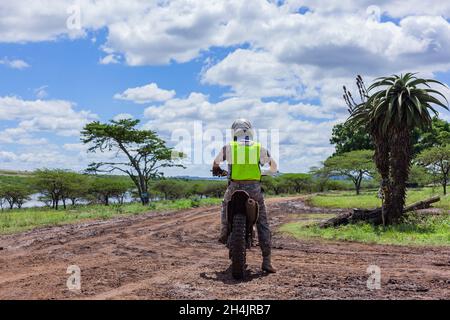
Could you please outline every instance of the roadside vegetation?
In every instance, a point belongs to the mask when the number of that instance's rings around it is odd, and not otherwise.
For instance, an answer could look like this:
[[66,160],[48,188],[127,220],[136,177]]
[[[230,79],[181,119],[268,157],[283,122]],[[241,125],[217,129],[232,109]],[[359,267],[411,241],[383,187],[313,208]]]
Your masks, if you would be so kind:
[[[107,219],[123,215],[135,215],[154,211],[177,210],[203,206],[220,204],[221,200],[226,189],[226,180],[195,180],[176,178],[160,178],[150,181],[148,185],[149,203],[143,206],[141,198],[130,178],[126,176],[110,175],[83,174],[59,169],[42,169],[23,174],[10,171],[0,174],[0,234],[13,233],[40,227],[51,226],[97,219]],[[324,182],[318,177],[312,174],[285,174],[274,177],[263,177],[263,187],[267,196],[287,196],[295,194],[304,194],[326,190],[343,191],[349,192],[354,188],[352,182],[348,180],[336,180],[328,179]],[[24,206],[31,198],[42,206],[30,208]],[[373,188],[377,183],[373,181],[362,181],[363,188]]]
[[310,240],[320,239],[340,241],[352,241],[375,244],[404,245],[422,245],[445,246],[450,246],[450,214],[426,216],[415,214],[409,214],[403,222],[390,226],[376,226],[367,223],[363,223],[344,225],[334,228],[320,228],[317,223],[311,222],[294,222],[283,225],[280,229],[280,231],[299,239],[312,239]]
[[[417,78],[413,73],[403,75],[379,78],[367,89],[361,77],[357,77],[357,87],[361,102],[357,103],[351,93],[344,86],[344,99],[348,107],[349,119],[333,128],[330,142],[337,151],[308,173],[286,173],[271,177],[263,177],[262,188],[267,196],[280,196],[296,194],[316,194],[309,199],[310,205],[327,208],[375,208],[383,205],[383,209],[375,210],[375,219],[360,215],[361,224],[324,229],[314,226],[303,228],[304,221],[284,226],[283,230],[296,236],[321,236],[326,238],[387,243],[418,243],[441,244],[449,241],[448,214],[420,219],[412,219],[404,213],[403,206],[441,194],[441,200],[433,206],[447,212],[450,208],[450,198],[446,196],[450,170],[450,124],[439,117],[435,106],[448,110],[445,95],[430,86],[443,88],[442,84],[434,80]],[[97,153],[99,160],[105,152],[114,152],[117,157],[90,164],[83,174],[62,169],[43,169],[32,172],[19,172],[0,170],[0,233],[14,232],[35,227],[67,223],[89,219],[104,219],[120,215],[138,214],[151,211],[181,209],[219,203],[226,189],[226,180],[199,180],[163,177],[164,167],[184,167],[181,162],[185,155],[168,147],[155,131],[140,129],[139,120],[124,119],[107,123],[93,122],[86,125],[81,132],[81,139],[88,147],[88,152]],[[43,208],[25,208],[31,199],[44,204]]]
[[35,208],[16,209],[4,211],[0,216],[0,234],[7,234],[19,232],[41,227],[46,227],[55,226],[79,222],[97,220],[105,220],[117,217],[135,215],[151,212],[156,212],[176,210],[180,210],[203,206],[216,205],[220,203],[221,199],[215,198],[205,198],[203,199],[188,199],[155,201],[149,206],[142,206],[139,202],[123,204],[113,204],[108,206],[92,204],[93,205],[77,205],[65,210],[53,210],[47,207]]
[[[377,78],[367,89],[361,76],[357,76],[356,81],[360,102],[344,87],[344,99],[348,107],[349,117],[345,123],[335,125],[330,142],[336,146],[336,153],[323,162],[323,166],[315,169],[316,174],[324,180],[334,176],[346,176],[354,182],[356,192],[352,194],[347,192],[334,192],[313,196],[309,201],[312,206],[331,208],[347,208],[370,209],[365,211],[357,210],[338,217],[329,223],[320,224],[315,221],[296,221],[282,226],[279,230],[298,238],[317,238],[387,244],[408,245],[450,245],[450,198],[446,195],[450,169],[450,126],[448,122],[438,118],[438,106],[443,110],[448,110],[448,102],[444,93],[433,88],[449,90],[445,85],[435,80],[418,78],[413,73]],[[432,213],[404,212],[405,205],[424,200],[434,195],[440,195],[440,201],[432,206],[441,209]],[[379,183],[379,188],[372,190],[361,190],[358,182],[371,177]],[[369,161],[369,151],[373,161]]]
[[[356,208],[369,209],[381,206],[381,200],[377,196],[377,190],[368,190],[370,191],[365,191],[358,195],[350,192],[333,192],[331,193],[314,195],[308,200],[310,205],[317,207],[334,208],[350,208],[348,209]],[[435,196],[440,196],[441,200],[433,205],[435,207],[450,210],[450,196],[444,196],[442,192],[439,188],[433,188],[429,187],[427,188],[410,189],[407,193],[406,200],[407,205]]]
[[[401,223],[388,226],[375,225],[362,222],[355,224],[342,225],[334,228],[320,228],[318,222],[330,218],[330,214],[315,214],[314,219],[295,221],[281,226],[280,231],[299,239],[320,239],[342,241],[353,241],[366,243],[400,245],[425,245],[450,246],[450,196],[444,196],[442,191],[438,188],[422,188],[408,191],[406,201],[407,205],[437,195],[441,196],[441,201],[434,203],[433,207],[439,209],[433,213],[419,213],[413,212],[406,215]],[[357,196],[351,192],[336,192],[311,196],[308,201],[310,205],[315,207],[352,209],[353,208],[374,208],[381,205],[381,201],[377,197],[377,191],[366,191]],[[295,218],[303,218],[304,214],[293,217]]]
[[[123,204],[127,202],[141,202],[141,197],[134,184],[128,176],[84,174],[58,169],[41,169],[25,176],[13,175],[0,175],[0,207],[2,211],[9,209],[22,208],[24,204],[32,198],[44,205],[55,210],[66,209],[78,204],[87,204],[98,205]],[[147,188],[149,203],[142,206],[147,209],[152,203],[162,200],[175,200],[197,198],[222,198],[226,188],[226,183],[225,179],[217,180],[197,180],[177,178],[161,178],[150,181]],[[324,182],[313,174],[283,174],[275,177],[264,177],[262,183],[265,194],[278,196],[316,192],[330,190],[352,190],[353,182],[346,180],[328,180]],[[376,181],[362,181],[363,188],[376,187]]]

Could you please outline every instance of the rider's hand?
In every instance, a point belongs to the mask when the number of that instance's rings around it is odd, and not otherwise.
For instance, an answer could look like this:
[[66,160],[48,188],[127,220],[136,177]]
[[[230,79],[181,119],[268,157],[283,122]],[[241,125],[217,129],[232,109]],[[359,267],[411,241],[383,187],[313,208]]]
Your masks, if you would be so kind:
[[218,166],[214,166],[212,170],[212,172],[213,176],[217,176],[221,177],[222,176],[226,176],[228,174],[227,171],[226,171],[222,169]]

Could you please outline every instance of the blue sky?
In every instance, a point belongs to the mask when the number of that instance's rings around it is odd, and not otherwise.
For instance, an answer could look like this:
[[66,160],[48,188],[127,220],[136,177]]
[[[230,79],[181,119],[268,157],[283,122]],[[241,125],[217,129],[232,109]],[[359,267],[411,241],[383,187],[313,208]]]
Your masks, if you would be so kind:
[[[279,163],[283,171],[304,172],[330,155],[334,148],[328,144],[332,126],[344,120],[347,115],[341,96],[342,84],[354,89],[354,77],[361,73],[368,83],[374,77],[401,72],[412,71],[450,83],[450,6],[437,1],[406,3],[399,1],[379,1],[374,10],[369,1],[348,1],[338,6],[331,1],[276,1],[256,0],[250,3],[232,0],[196,1],[175,0],[162,2],[142,1],[42,0],[38,1],[23,0],[0,4],[0,168],[28,170],[44,167],[61,167],[80,170],[100,156],[88,155],[79,140],[79,131],[86,122],[96,120],[107,121],[116,117],[130,116],[141,120],[142,126],[156,131],[168,140],[175,129],[183,128],[191,132],[195,122],[201,121],[206,129],[227,129],[235,117],[248,117],[258,129],[280,130]],[[209,175],[209,162],[187,166],[187,170],[168,171],[169,175]],[[79,14],[79,28],[69,28],[67,22],[73,13]],[[441,116],[448,120],[450,114],[444,110]]]
[[[3,56],[23,59],[33,66],[20,71],[6,66],[2,66],[0,82],[0,95],[19,95],[25,99],[32,99],[36,98],[35,90],[43,86],[47,86],[46,90],[48,94],[47,98],[75,101],[81,107],[88,108],[96,111],[104,119],[113,118],[116,114],[126,111],[137,115],[141,113],[136,107],[133,111],[133,103],[112,100],[113,95],[130,87],[137,87],[154,81],[162,88],[174,89],[180,97],[187,96],[190,92],[206,90],[212,101],[217,101],[227,89],[216,86],[204,86],[199,83],[199,74],[203,65],[203,60],[210,55],[219,58],[224,56],[232,50],[227,48],[216,48],[189,62],[179,64],[175,63],[159,66],[147,66],[131,67],[123,64],[103,65],[99,63],[102,54],[98,49],[98,44],[92,42],[91,38],[86,38],[73,41],[67,40],[21,44],[0,44],[0,51]],[[100,42],[105,36],[105,32],[101,31],[91,35]]]

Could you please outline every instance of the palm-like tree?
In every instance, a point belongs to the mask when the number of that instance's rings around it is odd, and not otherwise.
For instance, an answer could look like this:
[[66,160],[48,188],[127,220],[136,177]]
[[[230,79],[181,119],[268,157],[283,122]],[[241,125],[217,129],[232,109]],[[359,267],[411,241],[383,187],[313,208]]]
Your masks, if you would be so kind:
[[[358,86],[363,102],[359,104],[351,104],[349,121],[354,124],[366,127],[374,140],[375,148],[375,162],[382,178],[382,188],[385,200],[384,205],[386,217],[386,224],[398,222],[402,215],[405,201],[406,184],[409,174],[412,150],[411,135],[414,128],[425,128],[430,126],[432,121],[432,114],[437,115],[438,113],[432,105],[440,106],[448,110],[447,105],[439,99],[441,97],[448,103],[444,95],[430,86],[432,83],[446,87],[443,83],[435,80],[417,78],[412,72],[404,75],[378,78],[366,91],[361,78],[357,78]],[[369,93],[376,90],[374,94]]]

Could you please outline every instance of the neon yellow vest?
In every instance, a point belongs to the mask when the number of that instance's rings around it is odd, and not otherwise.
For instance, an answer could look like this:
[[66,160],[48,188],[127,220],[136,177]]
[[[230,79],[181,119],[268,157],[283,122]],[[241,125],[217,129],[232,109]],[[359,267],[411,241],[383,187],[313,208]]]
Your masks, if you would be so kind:
[[232,160],[231,169],[231,180],[235,181],[250,180],[261,181],[260,158],[260,144],[255,142],[251,145],[243,145],[234,141],[230,143],[231,147],[231,156]]

